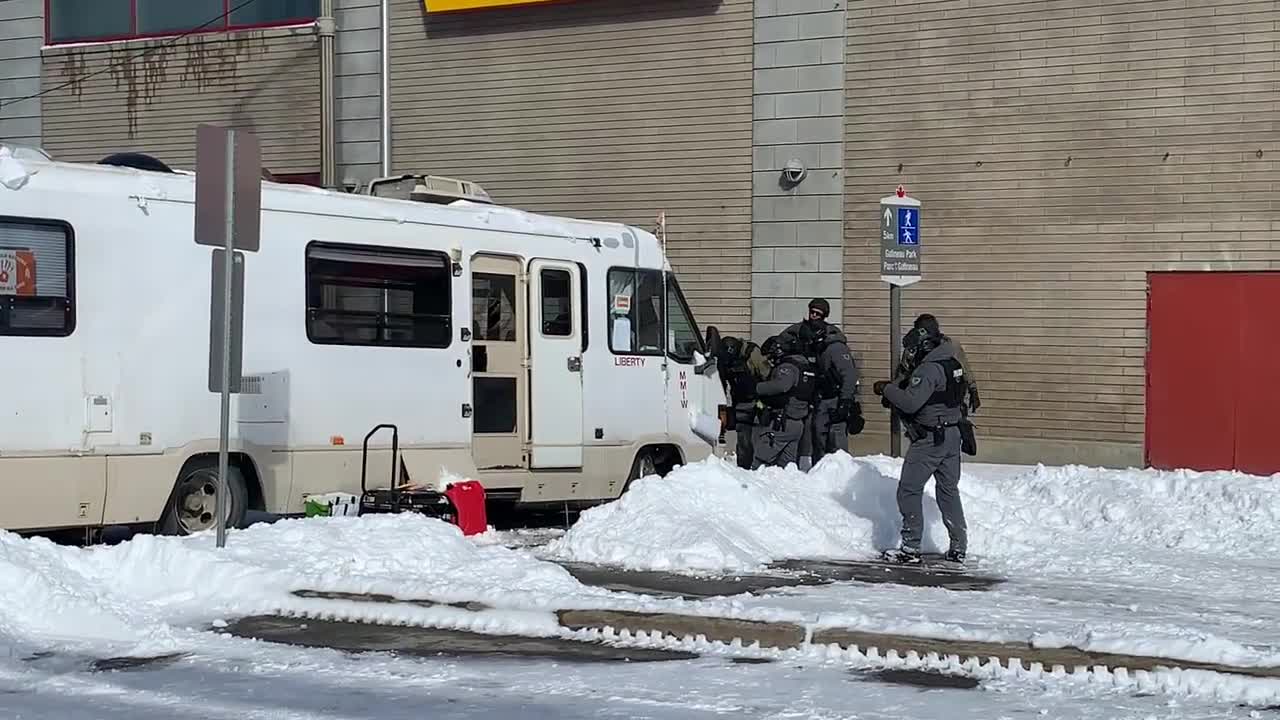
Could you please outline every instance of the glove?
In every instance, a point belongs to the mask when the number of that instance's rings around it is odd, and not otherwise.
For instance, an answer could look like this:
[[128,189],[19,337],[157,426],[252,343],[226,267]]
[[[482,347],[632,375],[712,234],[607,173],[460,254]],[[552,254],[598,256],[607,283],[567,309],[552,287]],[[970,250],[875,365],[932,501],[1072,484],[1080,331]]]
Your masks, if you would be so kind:
[[883,381],[878,381],[873,384],[873,391],[875,395],[879,396],[883,394],[883,390],[889,383],[889,381],[885,381],[881,380]]
[[856,400],[841,399],[835,409],[831,410],[830,417],[833,423],[839,423],[847,422],[853,417],[860,414],[860,408]]
[[847,420],[847,433],[850,435],[856,435],[862,432],[865,426],[865,420],[862,415],[861,409],[859,404],[855,400],[852,404],[852,411]]
[[882,396],[881,401],[882,406],[887,409],[892,409],[892,405],[888,399]]
[[973,386],[969,386],[968,391],[968,399],[971,413],[976,413],[981,405],[977,390]]

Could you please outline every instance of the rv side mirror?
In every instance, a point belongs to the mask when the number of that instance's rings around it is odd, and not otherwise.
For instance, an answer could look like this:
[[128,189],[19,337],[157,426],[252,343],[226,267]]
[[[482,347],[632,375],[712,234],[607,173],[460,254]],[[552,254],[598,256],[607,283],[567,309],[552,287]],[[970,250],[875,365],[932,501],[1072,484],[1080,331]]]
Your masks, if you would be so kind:
[[705,335],[705,344],[709,356],[713,358],[719,356],[721,349],[721,337],[718,329],[714,326],[708,326]]

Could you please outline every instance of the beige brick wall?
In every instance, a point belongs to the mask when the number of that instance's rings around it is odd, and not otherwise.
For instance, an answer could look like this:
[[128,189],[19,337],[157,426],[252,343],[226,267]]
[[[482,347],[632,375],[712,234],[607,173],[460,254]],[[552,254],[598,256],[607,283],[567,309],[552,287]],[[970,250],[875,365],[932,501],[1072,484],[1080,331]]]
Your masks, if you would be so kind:
[[501,202],[533,211],[624,222],[652,230],[659,210],[668,214],[671,259],[699,322],[737,333],[748,330],[750,319],[752,0],[686,0],[682,2],[638,3],[631,0],[593,0],[426,17],[421,0],[393,0],[391,32],[393,167],[396,172],[418,171],[464,177],[480,182]]
[[43,146],[59,160],[95,162],[110,153],[131,150],[152,154],[173,167],[194,168],[196,125],[205,122],[252,130],[261,140],[263,166],[275,173],[311,173],[320,171],[319,64],[317,43],[313,28],[191,35],[178,41],[164,40],[48,48],[43,51],[42,83],[44,88],[60,88],[43,97]]
[[1144,426],[1146,272],[1165,270],[1280,270],[1280,211],[1275,114],[1280,95],[1276,49],[1280,36],[1280,6],[1273,2],[1169,1],[1099,3],[1094,0],[1018,1],[929,0],[891,4],[849,3],[847,56],[845,322],[874,378],[888,372],[887,289],[877,278],[877,200],[901,183],[923,201],[924,282],[904,291],[904,326],[920,311],[933,311],[973,358],[983,390],[982,436],[996,459],[1141,463]]

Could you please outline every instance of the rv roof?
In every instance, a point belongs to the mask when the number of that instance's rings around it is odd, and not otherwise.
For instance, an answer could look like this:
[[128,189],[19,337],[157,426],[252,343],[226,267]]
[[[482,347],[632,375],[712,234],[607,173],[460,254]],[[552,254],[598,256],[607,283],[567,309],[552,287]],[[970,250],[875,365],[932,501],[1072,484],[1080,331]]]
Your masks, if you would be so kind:
[[[627,246],[637,242],[644,248],[657,249],[657,238],[649,232],[624,224],[538,214],[500,205],[475,203],[463,199],[447,204],[436,204],[327,190],[303,185],[279,183],[263,180],[262,209],[289,212],[301,212],[507,232],[533,236],[580,240],[600,240],[610,247]],[[178,202],[194,202],[194,173],[176,168],[174,173],[149,172],[128,167],[56,161],[14,156],[5,152],[0,160],[0,176],[24,175],[36,186],[74,192]],[[19,190],[24,186],[6,182],[0,186]]]

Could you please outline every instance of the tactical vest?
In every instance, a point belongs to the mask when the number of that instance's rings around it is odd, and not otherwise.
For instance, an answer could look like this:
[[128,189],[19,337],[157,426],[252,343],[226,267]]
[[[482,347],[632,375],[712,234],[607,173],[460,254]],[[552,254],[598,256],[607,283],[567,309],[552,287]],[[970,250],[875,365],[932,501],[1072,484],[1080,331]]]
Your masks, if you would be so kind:
[[925,404],[928,405],[941,404],[949,408],[959,407],[964,401],[966,393],[967,380],[964,375],[963,367],[954,357],[936,361],[942,368],[946,381],[946,386],[942,389],[935,391]]
[[[825,371],[821,370],[816,358],[812,360],[814,367],[818,368],[816,393],[822,399],[833,399],[839,397],[843,381],[834,364],[828,366]],[[838,343],[832,342],[820,349],[818,353],[819,358],[831,345]]]
[[785,408],[788,402],[793,399],[798,400],[807,404],[811,402],[816,392],[818,377],[816,366],[805,357],[804,362],[799,362],[793,357],[783,358],[782,363],[789,364],[797,369],[799,377],[797,384],[787,393],[768,397],[763,399],[764,403],[771,408],[780,409]]
[[744,360],[742,360],[726,370],[726,379],[729,385],[732,402],[736,404],[754,403],[757,398],[756,388],[757,380]]

